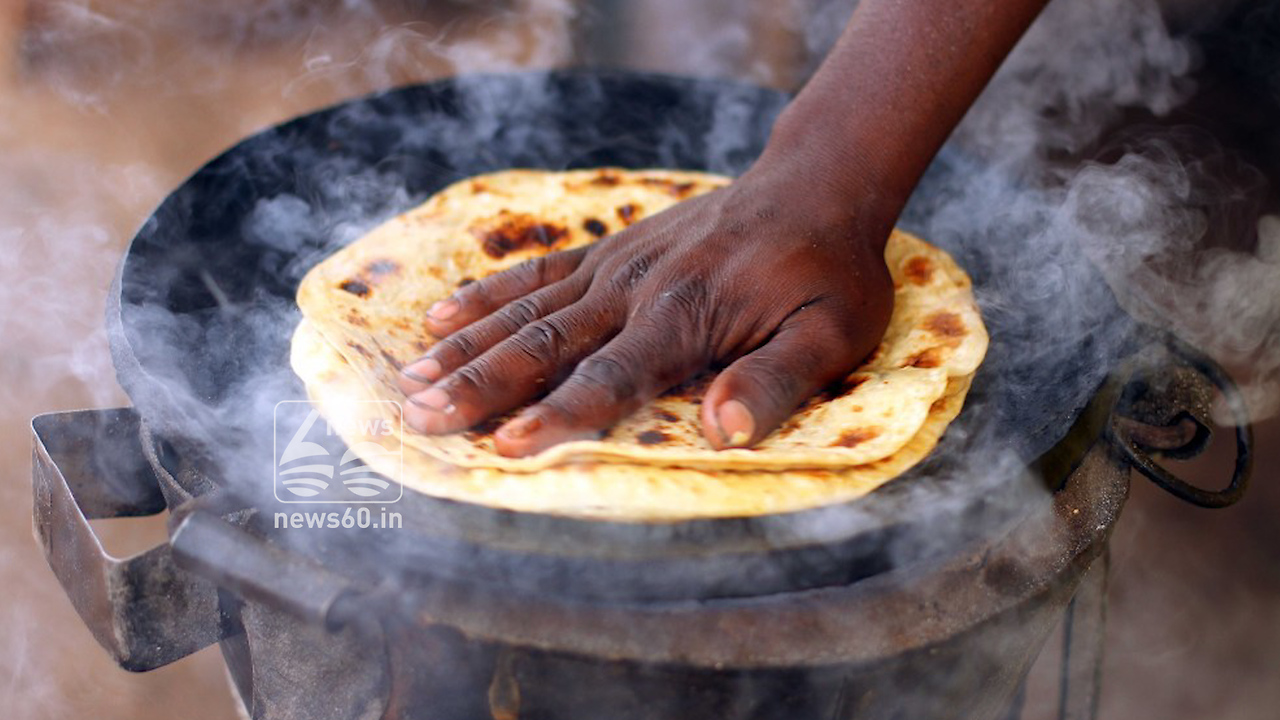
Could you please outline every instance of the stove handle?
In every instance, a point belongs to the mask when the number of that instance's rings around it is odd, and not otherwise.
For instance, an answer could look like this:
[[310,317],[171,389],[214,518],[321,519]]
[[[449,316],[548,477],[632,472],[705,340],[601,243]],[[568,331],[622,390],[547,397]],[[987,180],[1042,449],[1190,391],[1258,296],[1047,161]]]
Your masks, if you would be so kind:
[[165,510],[165,501],[141,445],[139,416],[131,407],[46,414],[33,418],[33,526],[48,563],[80,617],[94,637],[122,668],[141,672],[163,666],[214,643],[232,633],[232,623],[222,623],[216,586],[178,567],[167,543],[128,558],[115,558],[107,552],[88,520],[153,515]]
[[1208,490],[1193,485],[1155,462],[1153,454],[1183,459],[1195,456],[1204,448],[1212,432],[1208,424],[1208,390],[1202,395],[1195,390],[1175,387],[1168,393],[1150,393],[1152,382],[1140,373],[1127,384],[1108,429],[1109,438],[1131,465],[1154,483],[1182,500],[1203,508],[1224,508],[1237,502],[1244,496],[1252,470],[1253,431],[1247,406],[1239,388],[1226,371],[1207,355],[1171,335],[1167,335],[1161,343],[1179,364],[1190,371],[1202,386],[1206,383],[1220,390],[1235,424],[1236,458],[1230,482],[1222,490]]
[[230,521],[222,512],[222,499],[215,493],[189,502],[176,509],[171,520],[171,544],[175,558],[179,565],[243,599],[282,609],[298,618],[321,625],[331,631],[337,631],[363,617],[362,596],[350,587],[347,579],[289,549],[269,542],[248,531],[241,523]]

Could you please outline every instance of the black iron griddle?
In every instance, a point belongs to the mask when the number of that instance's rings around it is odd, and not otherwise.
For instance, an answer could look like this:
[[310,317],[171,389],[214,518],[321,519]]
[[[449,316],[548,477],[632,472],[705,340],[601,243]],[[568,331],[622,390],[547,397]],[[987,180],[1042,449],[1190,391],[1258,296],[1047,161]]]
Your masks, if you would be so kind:
[[[759,153],[787,95],[732,82],[622,73],[558,72],[464,77],[396,90],[331,107],[264,131],[238,144],[202,168],[166,199],[137,234],[123,262],[108,319],[114,362],[160,457],[189,496],[206,496],[215,514],[235,516],[244,537],[279,544],[376,582],[425,574],[555,594],[623,601],[756,595],[846,583],[951,547],[975,533],[994,533],[1018,515],[1021,503],[1055,482],[1032,467],[1074,426],[1096,436],[1101,426],[1076,421],[1130,347],[1133,325],[1112,301],[1091,309],[1100,335],[1086,334],[1043,348],[1036,309],[1048,301],[1035,279],[1022,278],[1006,260],[1018,239],[930,232],[937,199],[982,167],[954,150],[944,150],[921,183],[901,222],[953,253],[972,274],[992,338],[987,361],[977,375],[966,408],[927,461],[857,502],[770,516],[652,524],[596,521],[498,510],[408,493],[397,509],[405,513],[405,530],[378,537],[278,538],[261,525],[270,515],[270,401],[306,398],[287,361],[290,332],[300,318],[293,298],[298,281],[308,268],[354,236],[460,178],[506,168],[666,167],[740,174]],[[1054,466],[1069,471],[1070,457]]]

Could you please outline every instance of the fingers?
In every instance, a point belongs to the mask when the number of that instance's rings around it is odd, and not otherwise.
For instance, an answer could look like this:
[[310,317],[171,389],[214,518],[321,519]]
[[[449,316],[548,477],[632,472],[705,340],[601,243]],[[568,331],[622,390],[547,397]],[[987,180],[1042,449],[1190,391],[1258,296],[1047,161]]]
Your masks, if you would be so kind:
[[558,282],[512,301],[485,317],[453,333],[433,346],[423,358],[406,366],[399,377],[400,388],[408,397],[426,390],[430,385],[482,355],[502,341],[516,334],[527,325],[562,309],[581,299],[588,282],[570,278]]
[[486,316],[509,303],[541,288],[566,278],[576,270],[585,255],[587,247],[532,258],[508,269],[464,286],[452,295],[434,304],[428,311],[426,321],[431,332],[438,337],[444,337]]
[[509,457],[531,455],[558,443],[595,436],[667,388],[682,380],[703,362],[703,358],[691,356],[678,345],[673,345],[671,334],[652,327],[630,325],[607,345],[581,362],[570,377],[541,402],[529,408],[499,429],[495,436],[498,452]]
[[717,376],[704,396],[701,412],[704,436],[717,449],[751,446],[771,433],[805,400],[826,385],[838,379],[851,370],[860,358],[856,349],[833,326],[807,319],[786,321],[769,342],[738,360]]
[[[461,365],[428,388],[410,395],[404,409],[404,422],[421,432],[435,434],[458,431],[515,408],[550,388],[580,361],[610,339],[622,325],[624,309],[613,311],[602,299],[586,298],[564,309],[528,322],[486,352]],[[441,363],[463,356],[445,354]]]

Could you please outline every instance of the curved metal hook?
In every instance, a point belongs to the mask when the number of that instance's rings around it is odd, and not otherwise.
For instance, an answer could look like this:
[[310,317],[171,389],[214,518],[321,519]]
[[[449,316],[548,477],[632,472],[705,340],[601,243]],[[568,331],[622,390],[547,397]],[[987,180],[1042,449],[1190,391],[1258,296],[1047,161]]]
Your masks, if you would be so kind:
[[[1135,440],[1131,427],[1117,414],[1108,427],[1108,434],[1114,444],[1134,468],[1166,491],[1183,500],[1203,508],[1223,508],[1238,502],[1245,493],[1252,470],[1253,431],[1247,407],[1239,388],[1223,368],[1208,356],[1169,334],[1165,340],[1165,346],[1176,356],[1220,390],[1235,422],[1236,458],[1232,476],[1226,487],[1220,490],[1208,490],[1192,485],[1155,462],[1147,450],[1151,449]],[[1198,428],[1190,444],[1202,445],[1208,429],[1197,421]],[[1168,449],[1168,455],[1175,457],[1187,457],[1195,453],[1181,447]]]

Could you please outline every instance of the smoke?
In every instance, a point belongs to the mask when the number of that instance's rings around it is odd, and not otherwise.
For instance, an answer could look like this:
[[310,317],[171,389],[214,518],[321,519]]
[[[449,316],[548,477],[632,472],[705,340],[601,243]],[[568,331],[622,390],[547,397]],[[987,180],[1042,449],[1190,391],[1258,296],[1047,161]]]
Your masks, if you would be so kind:
[[[994,519],[1028,498],[1003,491],[1001,480],[1023,465],[1039,436],[1016,448],[1002,441],[1008,427],[1061,428],[1061,408],[1079,408],[1135,338],[1116,302],[1142,321],[1170,328],[1224,360],[1255,368],[1248,395],[1258,416],[1277,410],[1280,302],[1269,289],[1280,284],[1280,218],[1257,218],[1260,175],[1220,146],[1156,130],[1095,153],[1100,134],[1129,110],[1164,115],[1191,96],[1200,53],[1188,38],[1172,36],[1150,0],[1058,0],[1033,27],[967,117],[904,216],[904,223],[953,253],[978,278],[983,312],[1004,343],[988,360],[989,387],[975,389],[968,416],[948,434],[938,460],[905,489],[901,508],[927,505],[953,525],[974,520],[958,513],[977,494],[990,494]],[[0,290],[2,405],[18,409],[9,434],[20,436],[22,416],[50,408],[123,403],[105,347],[101,313],[116,257],[156,202],[202,162],[257,128],[366,92],[456,73],[563,65],[573,56],[577,7],[568,0],[530,0],[465,9],[457,4],[272,1],[246,4],[48,1],[30,19],[0,102],[0,174],[10,191],[0,199],[0,265],[9,281]],[[273,404],[297,391],[281,356],[255,350],[278,346],[299,318],[293,305],[265,294],[239,293],[223,278],[208,275],[201,282],[215,302],[201,318],[175,316],[153,301],[137,315],[164,402],[213,439],[227,478],[264,492],[270,466],[243,450],[270,435],[259,426],[227,428],[238,417],[269,424]],[[629,5],[623,18],[590,14],[587,32],[622,41],[609,50],[614,64],[795,86],[804,75],[784,63],[813,68],[853,8],[849,2],[701,3],[650,0]],[[265,258],[245,275],[294,282],[317,260],[423,196],[418,170],[396,158],[372,170],[310,156],[315,172],[300,190],[261,196],[236,232]],[[514,96],[494,96],[483,82],[460,84],[461,117],[381,118],[350,113],[338,116],[358,142],[363,134],[392,136],[407,155],[432,147],[441,166],[500,168],[502,156],[461,156],[487,143],[523,149],[529,165],[556,154],[552,129],[525,121],[513,108],[553,110],[559,100],[533,78]],[[65,716],[53,690],[33,679],[62,662],[19,631],[0,639],[0,655],[13,685],[27,688],[19,716]],[[713,109],[704,149],[716,170],[740,170],[760,119],[748,96],[729,96]],[[218,397],[171,347],[191,342],[192,332],[208,345],[246,347],[241,372]],[[943,550],[957,528],[940,526],[927,538],[891,548],[902,559]],[[857,508],[801,530],[810,539],[833,536],[864,517]],[[23,573],[43,574],[38,558],[5,554],[0,569],[19,587]],[[7,483],[8,527],[25,527],[26,501],[8,497],[27,480]],[[686,150],[675,127],[660,151],[674,162]],[[180,279],[160,272],[153,279],[156,302]],[[26,607],[9,618],[25,629],[40,620]],[[972,483],[930,482],[930,475],[968,478]],[[1223,243],[1200,248],[1218,230]],[[91,705],[78,695],[62,702]]]
[[1139,108],[1163,116],[1187,98],[1195,85],[1188,76],[1198,57],[1197,47],[1186,38],[1171,36],[1155,1],[1115,2],[1108,0],[1051,3],[1026,33],[957,130],[955,138],[972,151],[999,162],[1012,164],[1041,163],[1057,154],[1077,155],[1124,111]]
[[[37,413],[80,407],[108,407],[130,403],[117,385],[102,321],[119,254],[158,202],[200,164],[251,132],[323,105],[372,91],[460,72],[562,64],[568,56],[571,3],[543,0],[473,4],[378,3],[361,1],[229,3],[52,0],[0,6],[0,63],[0,227],[0,369],[7,476],[1,486],[0,582],[14,589],[0,611],[0,687],[9,717],[148,716],[159,707],[189,717],[231,717],[218,657],[206,654],[161,673],[138,676],[119,673],[82,628],[30,536],[29,418]],[[295,250],[298,232],[325,232],[341,243],[406,202],[403,172],[357,175],[332,166],[318,196],[267,199],[247,224],[252,241],[273,245],[282,259]],[[281,397],[282,390],[268,373],[245,379],[237,399]],[[247,308],[228,308],[222,340],[282,330],[279,324],[236,329]],[[185,380],[167,388],[176,405],[197,411],[203,399]],[[108,543],[137,534],[128,522],[107,521],[96,526]],[[318,199],[346,211],[321,214]],[[296,277],[302,270],[285,262],[282,270]],[[298,254],[293,263],[315,262]]]

